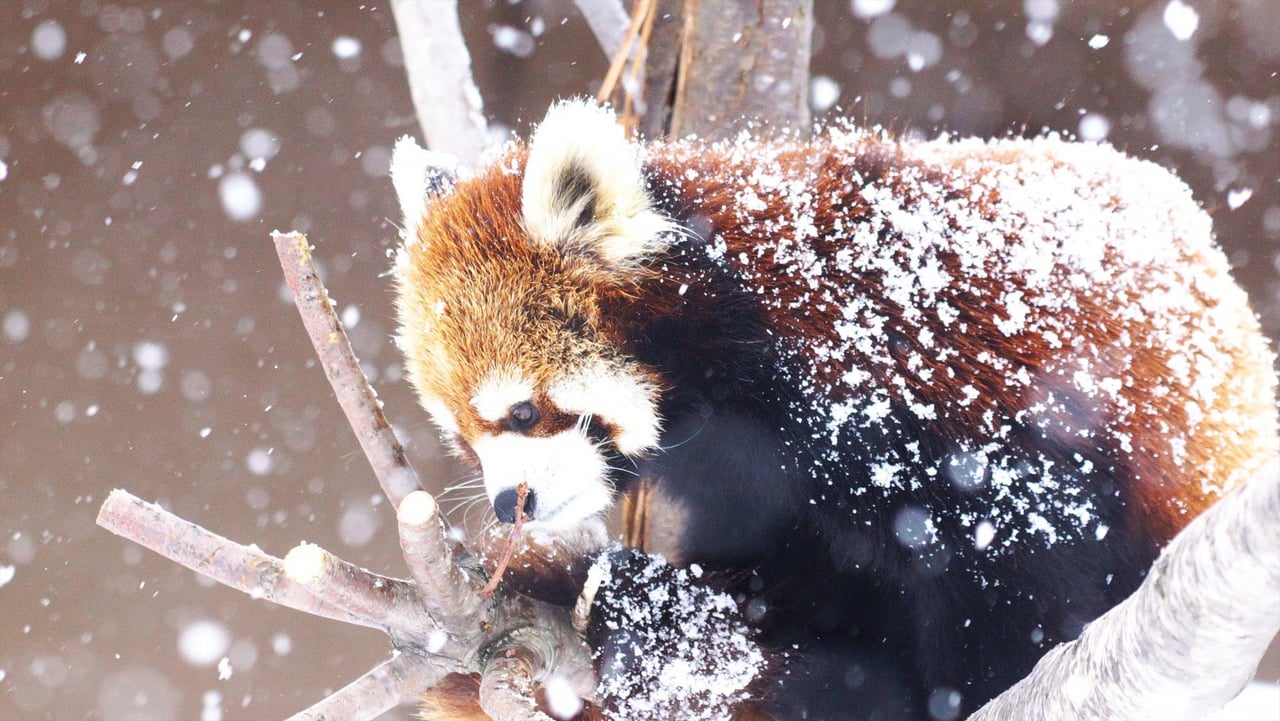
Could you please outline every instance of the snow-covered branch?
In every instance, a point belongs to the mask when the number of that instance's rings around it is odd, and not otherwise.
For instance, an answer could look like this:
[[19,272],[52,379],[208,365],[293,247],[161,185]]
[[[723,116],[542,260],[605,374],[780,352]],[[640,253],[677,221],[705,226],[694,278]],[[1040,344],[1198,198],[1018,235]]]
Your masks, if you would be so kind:
[[1248,482],[1193,521],[1166,548],[1139,589],[1131,597],[1089,625],[1079,639],[1051,650],[1027,677],[972,715],[969,721],[990,721],[1034,718],[1050,720],[1199,718],[1217,709],[1235,696],[1253,675],[1268,644],[1280,629],[1280,474],[1280,460],[1273,459]]
[[377,622],[355,616],[313,595],[285,574],[282,560],[253,547],[238,544],[178,517],[155,504],[143,501],[123,490],[117,489],[109,493],[97,517],[98,525],[145,547],[211,579],[254,597],[315,615],[349,623],[378,628]]
[[450,153],[466,165],[474,166],[489,143],[481,96],[473,81],[470,56],[461,31],[456,0],[392,0],[391,4],[403,53],[407,77],[417,116],[422,127],[428,148]]
[[397,507],[406,495],[421,488],[420,480],[406,459],[404,450],[381,411],[381,405],[364,376],[311,257],[311,248],[304,235],[296,233],[283,233],[276,231],[272,237],[284,274],[309,336],[337,398],[387,497]]

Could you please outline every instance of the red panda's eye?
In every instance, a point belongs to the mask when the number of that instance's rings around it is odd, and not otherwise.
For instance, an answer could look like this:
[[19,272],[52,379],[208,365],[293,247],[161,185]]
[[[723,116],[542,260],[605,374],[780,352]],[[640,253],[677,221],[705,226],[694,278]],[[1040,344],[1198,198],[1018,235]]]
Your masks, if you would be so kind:
[[530,402],[526,401],[518,404],[512,407],[509,414],[509,424],[513,430],[520,431],[527,430],[536,424],[540,418],[537,408]]

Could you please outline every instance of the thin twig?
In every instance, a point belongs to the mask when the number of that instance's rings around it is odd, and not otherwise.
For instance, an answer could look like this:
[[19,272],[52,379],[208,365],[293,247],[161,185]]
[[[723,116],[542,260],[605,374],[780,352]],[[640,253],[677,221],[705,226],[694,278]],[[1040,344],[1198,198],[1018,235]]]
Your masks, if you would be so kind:
[[597,102],[603,103],[611,97],[627,61],[631,56],[634,43],[643,23],[644,15],[652,0],[638,0],[637,5],[634,9],[631,21],[621,43],[613,55],[610,65],[600,89],[597,94]]
[[491,577],[488,582],[479,593],[484,598],[490,598],[497,587],[518,546],[523,525],[526,519],[524,508],[529,489],[528,482],[521,482],[517,487],[517,503],[515,511],[515,519],[506,544]]
[[409,492],[422,489],[418,476],[408,462],[403,448],[383,415],[380,403],[362,371],[317,271],[307,239],[303,234],[274,232],[272,236],[281,266],[309,336],[337,398],[388,499],[396,507]]

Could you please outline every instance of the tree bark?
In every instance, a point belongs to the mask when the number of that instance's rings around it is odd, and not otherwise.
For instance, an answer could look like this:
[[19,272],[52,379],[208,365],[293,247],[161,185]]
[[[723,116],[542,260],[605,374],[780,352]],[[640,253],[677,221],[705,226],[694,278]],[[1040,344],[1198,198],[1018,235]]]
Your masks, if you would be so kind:
[[809,137],[811,119],[808,102],[813,9],[811,0],[763,0],[749,3],[732,0],[685,0],[682,14],[676,87],[668,134],[673,137],[696,136],[708,141],[730,138],[746,130],[757,136],[784,133],[800,139]]

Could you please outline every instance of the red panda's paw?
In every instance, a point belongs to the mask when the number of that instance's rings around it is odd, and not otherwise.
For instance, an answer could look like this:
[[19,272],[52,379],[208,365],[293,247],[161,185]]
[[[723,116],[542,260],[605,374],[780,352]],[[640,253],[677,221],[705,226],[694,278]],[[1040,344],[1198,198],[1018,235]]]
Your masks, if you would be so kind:
[[765,717],[749,709],[753,685],[766,669],[766,657],[732,598],[708,586],[699,567],[676,568],[662,559],[628,549],[603,553],[591,568],[586,591],[590,610],[585,637],[595,653],[599,676],[597,696],[606,718],[637,720],[724,718],[757,719]]

